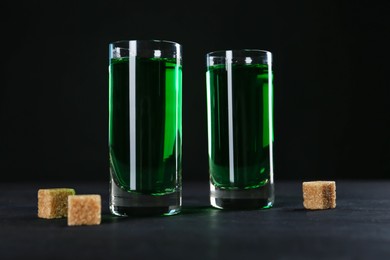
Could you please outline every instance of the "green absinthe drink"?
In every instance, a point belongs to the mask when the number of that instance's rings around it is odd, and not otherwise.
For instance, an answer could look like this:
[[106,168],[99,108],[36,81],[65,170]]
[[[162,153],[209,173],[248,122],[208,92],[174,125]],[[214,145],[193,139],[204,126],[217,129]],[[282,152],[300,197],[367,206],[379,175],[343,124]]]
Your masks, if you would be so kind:
[[114,57],[110,59],[109,74],[109,144],[111,183],[110,210],[117,215],[148,214],[164,214],[168,215],[178,213],[181,205],[181,171],[182,129],[181,125],[182,81],[182,66],[175,58],[158,57]]
[[273,91],[271,66],[267,64],[252,62],[252,58],[247,58],[242,62],[234,62],[234,57],[232,62],[225,62],[214,64],[209,64],[207,72],[207,89],[209,153],[209,165],[211,188],[211,204],[218,208],[267,208],[273,205],[273,167],[272,156],[273,134]]

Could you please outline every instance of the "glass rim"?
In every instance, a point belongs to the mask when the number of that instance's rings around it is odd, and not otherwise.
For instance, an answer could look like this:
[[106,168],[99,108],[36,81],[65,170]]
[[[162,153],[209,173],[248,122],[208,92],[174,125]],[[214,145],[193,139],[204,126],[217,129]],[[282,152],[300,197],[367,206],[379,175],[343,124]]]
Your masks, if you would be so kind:
[[231,51],[233,54],[234,57],[234,54],[245,53],[256,53],[264,55],[272,55],[272,53],[270,51],[262,49],[229,49],[225,50],[218,50],[210,52],[207,53],[207,57],[226,57],[226,52]]
[[149,42],[150,43],[160,43],[176,45],[183,46],[179,43],[174,41],[161,39],[142,39],[136,40],[138,39],[135,39],[131,40],[119,40],[112,42],[109,43],[109,45],[121,44],[126,43],[134,42],[143,43],[141,42],[145,43]]

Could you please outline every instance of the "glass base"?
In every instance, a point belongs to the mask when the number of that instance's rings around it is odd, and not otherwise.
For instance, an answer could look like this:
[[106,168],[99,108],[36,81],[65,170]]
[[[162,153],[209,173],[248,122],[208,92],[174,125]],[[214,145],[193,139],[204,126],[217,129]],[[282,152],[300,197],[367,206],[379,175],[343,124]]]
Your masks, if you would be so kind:
[[268,182],[267,184],[258,188],[245,190],[232,190],[222,189],[217,187],[210,183],[210,202],[213,207],[220,209],[243,209],[247,210],[254,209],[262,209],[271,208],[274,203],[274,188],[273,183]]
[[174,215],[180,213],[181,209],[181,188],[174,192],[164,195],[151,195],[143,194],[132,192],[127,192],[118,187],[114,181],[111,181],[110,188],[110,210],[112,214],[119,216],[150,216],[163,215],[167,216]]

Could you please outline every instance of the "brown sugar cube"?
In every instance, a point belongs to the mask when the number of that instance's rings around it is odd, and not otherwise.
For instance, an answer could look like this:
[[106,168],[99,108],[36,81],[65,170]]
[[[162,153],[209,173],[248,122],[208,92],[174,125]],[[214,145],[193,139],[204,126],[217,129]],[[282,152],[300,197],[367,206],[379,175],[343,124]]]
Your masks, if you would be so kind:
[[99,225],[101,222],[101,199],[100,195],[73,195],[68,197],[68,217],[67,222],[69,226],[82,225]]
[[303,202],[304,208],[312,210],[317,210],[335,208],[336,206],[336,185],[334,181],[311,181],[307,182],[303,182],[302,188],[303,190]]
[[50,219],[57,218],[66,217],[68,208],[67,209],[68,197],[70,195],[74,195],[76,190],[69,188],[52,188],[48,189],[38,189],[38,217],[41,218]]

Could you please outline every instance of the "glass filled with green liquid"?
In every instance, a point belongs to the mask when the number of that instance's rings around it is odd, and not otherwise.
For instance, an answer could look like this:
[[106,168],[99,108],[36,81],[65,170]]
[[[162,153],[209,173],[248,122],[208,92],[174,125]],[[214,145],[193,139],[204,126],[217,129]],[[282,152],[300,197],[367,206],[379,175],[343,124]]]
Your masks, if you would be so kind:
[[158,40],[133,40],[113,42],[109,46],[109,152],[110,174],[110,209],[112,213],[119,216],[140,215],[172,215],[180,212],[181,206],[182,138],[182,48],[180,44],[174,42]]
[[208,144],[210,184],[210,202],[212,206],[222,209],[259,209],[272,207],[274,202],[273,155],[273,93],[272,54],[268,51],[248,49],[242,50],[228,50],[211,52],[207,54],[207,70],[206,74],[207,92]]

